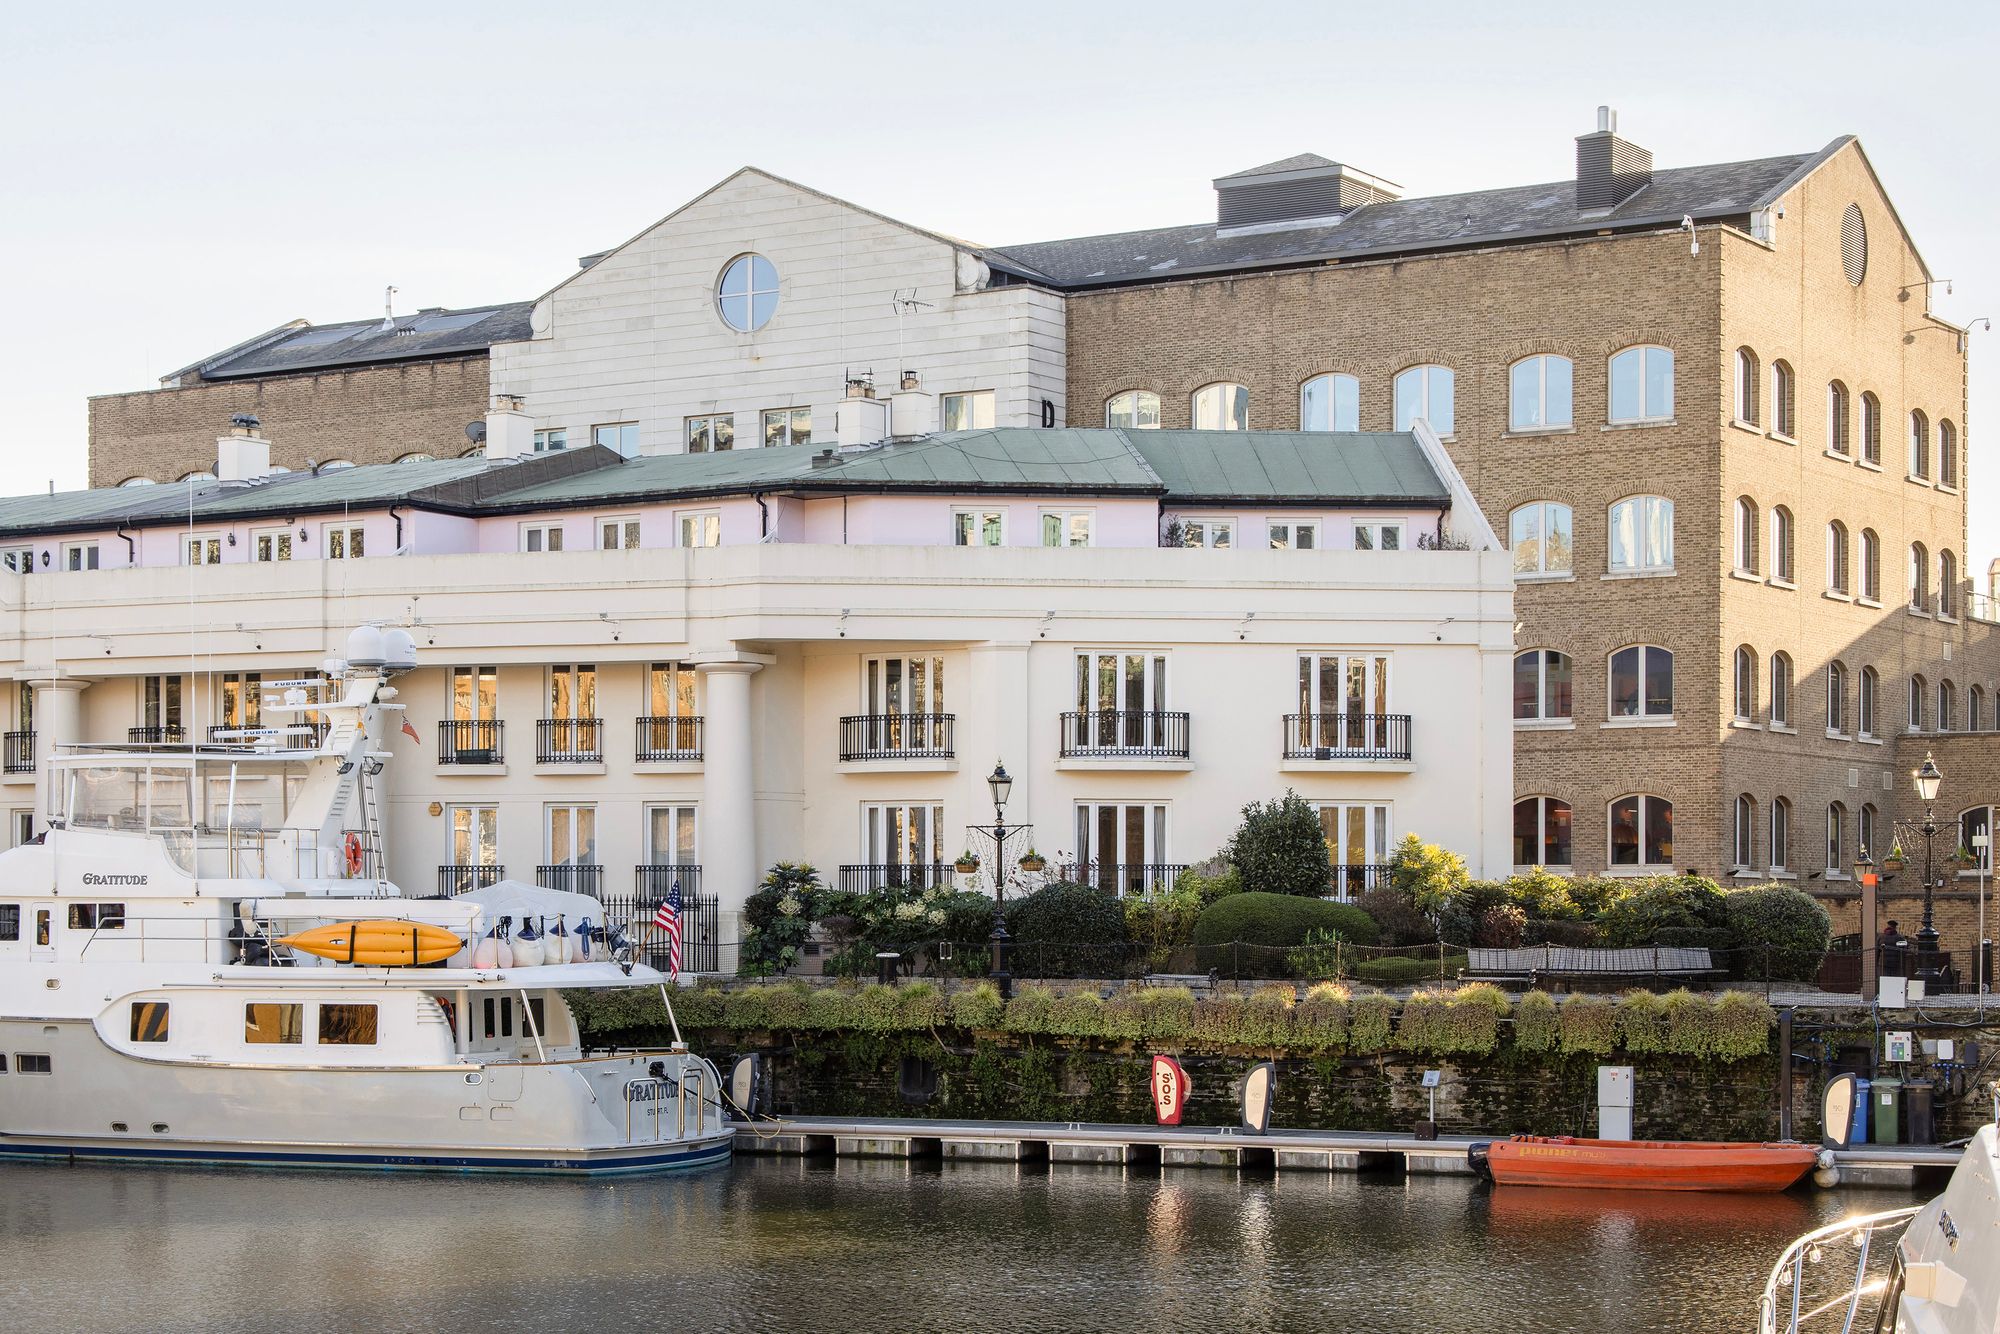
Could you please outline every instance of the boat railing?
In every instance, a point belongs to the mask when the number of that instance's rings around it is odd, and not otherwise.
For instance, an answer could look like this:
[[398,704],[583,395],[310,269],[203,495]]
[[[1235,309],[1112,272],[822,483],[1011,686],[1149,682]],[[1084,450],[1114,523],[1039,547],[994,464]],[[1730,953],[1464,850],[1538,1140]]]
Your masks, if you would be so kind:
[[[78,955],[88,961],[92,948],[102,941],[108,951],[119,946],[136,947],[136,962],[190,962],[189,951],[178,947],[198,945],[202,964],[236,962],[252,942],[261,943],[266,957],[279,966],[298,962],[294,951],[281,943],[271,927],[262,921],[245,925],[241,935],[231,936],[228,919],[210,917],[168,916],[120,913],[97,917],[89,928]],[[148,945],[154,947],[153,957],[148,958]],[[119,962],[134,961],[128,957],[113,960]]]
[[625,1118],[625,1142],[636,1143],[633,1132],[633,1108],[641,1104],[647,1109],[644,1115],[651,1115],[654,1143],[663,1138],[661,1131],[661,1108],[666,1099],[667,1079],[656,1076],[642,1076],[627,1080],[624,1086]]
[[[1856,1330],[1864,1299],[1883,1292],[1885,1276],[1869,1277],[1870,1262],[1879,1249],[1874,1246],[1876,1232],[1905,1225],[1924,1206],[1911,1206],[1850,1218],[1810,1231],[1792,1242],[1773,1265],[1759,1300],[1759,1334],[1802,1334],[1806,1330],[1831,1329],[1837,1317],[1842,1334]],[[1825,1290],[1808,1295],[1806,1289],[1817,1265],[1840,1258],[1836,1250],[1850,1246],[1854,1252],[1853,1271],[1839,1270],[1844,1285],[1827,1284]],[[1894,1253],[1893,1237],[1883,1250]],[[1871,1320],[1867,1328],[1877,1328],[1880,1322]]]

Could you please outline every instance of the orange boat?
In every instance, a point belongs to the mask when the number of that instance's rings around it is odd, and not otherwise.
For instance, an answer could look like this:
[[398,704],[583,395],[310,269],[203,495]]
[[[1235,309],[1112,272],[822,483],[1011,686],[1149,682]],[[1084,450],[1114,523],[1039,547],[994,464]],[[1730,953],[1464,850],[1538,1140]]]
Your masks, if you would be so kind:
[[1816,1165],[1818,1149],[1797,1143],[1622,1141],[1563,1137],[1515,1136],[1509,1139],[1471,1146],[1467,1157],[1475,1170],[1495,1184],[1607,1189],[1690,1191],[1773,1192],[1787,1190]]

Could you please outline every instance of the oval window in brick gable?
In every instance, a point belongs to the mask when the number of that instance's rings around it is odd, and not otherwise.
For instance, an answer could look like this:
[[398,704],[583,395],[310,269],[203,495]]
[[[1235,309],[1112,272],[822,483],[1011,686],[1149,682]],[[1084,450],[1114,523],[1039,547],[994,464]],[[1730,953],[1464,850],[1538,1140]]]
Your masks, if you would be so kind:
[[1865,278],[1867,263],[1867,237],[1865,223],[1858,204],[1850,204],[1843,215],[1840,233],[1841,260],[1845,276],[1851,285],[1859,286]]

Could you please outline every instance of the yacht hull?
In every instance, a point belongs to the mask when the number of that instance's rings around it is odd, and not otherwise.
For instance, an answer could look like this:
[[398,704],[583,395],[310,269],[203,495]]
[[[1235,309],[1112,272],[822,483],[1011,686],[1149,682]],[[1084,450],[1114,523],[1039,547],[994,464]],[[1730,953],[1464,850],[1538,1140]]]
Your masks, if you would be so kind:
[[565,1153],[539,1148],[482,1148],[476,1152],[457,1153],[432,1147],[358,1150],[341,1146],[214,1144],[165,1144],[0,1137],[0,1160],[141,1163],[173,1165],[595,1176],[655,1173],[705,1168],[730,1161],[732,1132],[698,1141]]

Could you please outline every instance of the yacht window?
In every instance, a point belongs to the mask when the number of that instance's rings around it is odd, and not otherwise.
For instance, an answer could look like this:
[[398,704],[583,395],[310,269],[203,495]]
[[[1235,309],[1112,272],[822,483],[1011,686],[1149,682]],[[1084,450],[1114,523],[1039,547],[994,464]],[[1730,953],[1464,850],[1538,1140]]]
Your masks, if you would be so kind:
[[157,1001],[147,1002],[133,1002],[130,1007],[130,1039],[136,1043],[165,1043],[169,1038],[169,1003]]
[[483,1000],[484,1037],[491,1039],[497,1037],[513,1037],[513,1000],[508,997],[488,997]]
[[4,1054],[0,1054],[0,1074],[5,1074],[7,1071],[7,1058]]
[[15,1059],[17,1073],[25,1074],[39,1074],[46,1075],[52,1073],[51,1058],[48,1054],[17,1053]]
[[40,946],[49,946],[51,942],[51,909],[37,909],[36,916],[35,945]]
[[373,1004],[321,1004],[319,1008],[319,1032],[318,1041],[320,1045],[374,1045],[377,1040],[377,1006]]
[[245,1004],[245,1042],[254,1045],[295,1045],[303,1042],[303,1006],[295,1003],[252,1003]]
[[68,906],[68,926],[73,929],[97,929],[114,930],[123,929],[125,925],[125,906],[121,903],[73,903]]
[[0,942],[19,942],[20,936],[21,905],[17,904],[0,904]]

